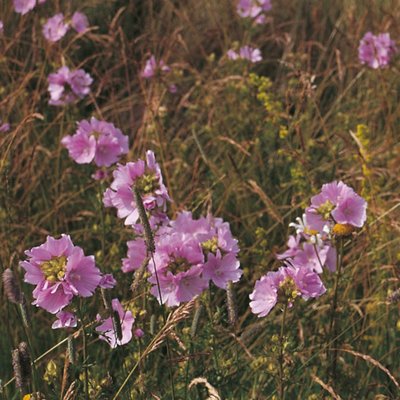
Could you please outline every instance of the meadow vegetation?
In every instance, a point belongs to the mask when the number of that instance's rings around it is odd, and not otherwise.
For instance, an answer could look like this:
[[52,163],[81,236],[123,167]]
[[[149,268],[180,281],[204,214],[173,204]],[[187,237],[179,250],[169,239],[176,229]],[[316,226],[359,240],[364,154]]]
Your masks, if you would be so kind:
[[[5,0],[0,3],[0,19],[4,25],[0,43],[0,263],[4,284],[0,286],[0,399],[162,399],[301,400],[338,399],[400,399],[400,175],[400,60],[395,48],[388,64],[375,67],[360,62],[358,47],[366,32],[387,33],[400,49],[400,0],[272,0],[270,9],[262,11],[263,21],[241,16],[233,0],[82,0],[50,0],[23,14],[15,12],[15,1]],[[287,250],[287,240],[297,229],[289,224],[302,216],[324,184],[341,181],[366,201],[366,215],[353,224],[332,219],[327,234],[311,229],[299,232],[313,250],[325,245],[338,251],[330,268],[317,264],[318,291],[306,296],[295,279],[285,275],[276,288],[277,304],[261,318],[249,305],[256,281],[285,264],[278,256]],[[68,309],[63,329],[52,329],[57,313],[65,306],[46,299],[37,301],[27,277],[25,251],[45,243],[48,236],[67,242],[66,235],[83,250],[85,256],[94,255],[96,267],[86,258],[87,288],[70,279]],[[192,225],[194,230],[209,229],[205,240],[198,239],[200,255],[209,264],[214,258],[230,256],[229,277],[222,283],[210,268],[201,272],[193,259],[189,269],[197,279],[191,294],[169,295],[167,277],[155,275],[164,255],[156,254],[161,245],[179,248],[173,267],[179,269],[192,255],[185,244]],[[79,122],[93,118],[110,123],[122,132],[113,162],[103,161],[99,152],[88,161],[74,161],[66,137],[75,135]],[[128,162],[147,160],[143,179],[132,185],[133,221],[126,222],[112,182]],[[90,25],[84,29],[69,29],[61,40],[49,41],[41,31],[47,19],[62,11],[68,21],[75,11],[84,12]],[[81,69],[89,76],[67,76],[72,97],[61,104],[48,104],[58,96],[58,86],[49,90],[49,76],[66,66],[71,72]],[[67,254],[57,252],[57,257],[39,265],[48,285],[66,279]],[[128,254],[127,242],[140,238],[142,247]],[[225,247],[213,237],[229,227]],[[108,322],[111,343],[97,327]],[[27,381],[18,385],[18,362]],[[327,220],[333,217],[335,205],[328,202]],[[150,205],[146,199],[156,186],[158,191]],[[332,230],[338,221],[347,231]],[[147,150],[153,151],[157,162],[155,167]],[[123,308],[120,314],[113,299],[118,299]],[[134,319],[133,327],[123,324]],[[80,79],[75,90],[73,80]]]

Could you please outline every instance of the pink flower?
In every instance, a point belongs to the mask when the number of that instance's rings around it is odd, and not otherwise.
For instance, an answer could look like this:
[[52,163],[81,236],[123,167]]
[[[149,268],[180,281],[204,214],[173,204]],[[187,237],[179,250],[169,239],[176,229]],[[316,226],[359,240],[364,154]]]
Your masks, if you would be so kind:
[[166,208],[166,203],[170,200],[167,189],[163,183],[161,171],[159,166],[152,151],[147,151],[146,156],[146,162],[139,160],[136,162],[130,162],[125,165],[118,165],[118,168],[113,172],[114,180],[104,194],[103,202],[106,207],[113,207],[117,208],[117,214],[119,218],[125,218],[125,225],[133,225],[139,220],[139,213],[134,198],[132,189],[135,185],[140,192],[144,205],[145,209],[151,213],[160,211],[164,212]]
[[255,63],[261,61],[262,59],[261,51],[257,48],[255,48],[248,46],[244,46],[239,49],[239,53],[238,53],[233,50],[232,49],[228,50],[227,55],[229,59],[233,60],[242,59],[247,60],[253,63]]
[[165,64],[163,60],[157,61],[154,55],[151,55],[149,59],[147,60],[144,68],[141,74],[142,78],[148,79],[153,78],[156,74],[161,73],[166,73],[170,72],[171,69]]
[[308,268],[301,267],[285,266],[274,272],[269,272],[260,279],[256,281],[254,290],[250,295],[250,305],[252,312],[260,317],[266,316],[281,299],[290,307],[295,299],[299,296],[306,300],[310,298],[316,298],[327,292],[318,274]]
[[46,39],[52,42],[56,42],[62,38],[67,32],[69,28],[68,24],[64,20],[64,15],[61,13],[59,13],[50,18],[46,22],[43,27],[43,33]]
[[81,33],[88,29],[89,23],[88,19],[86,15],[80,12],[75,12],[72,17],[71,21],[71,25],[73,29],[79,33]]
[[4,26],[3,21],[0,20],[0,34],[1,36],[4,32]]
[[261,13],[269,11],[272,7],[271,0],[239,0],[237,7],[237,12],[240,17],[244,18],[248,17],[255,18],[255,22],[259,24],[265,23],[265,16]]
[[114,288],[117,282],[113,276],[112,274],[106,274],[102,276],[100,281],[99,283],[99,287],[103,289],[110,289]]
[[0,119],[0,131],[1,133],[5,133],[9,131],[10,129],[10,124],[8,123],[2,123]]
[[105,180],[108,176],[108,172],[102,169],[97,169],[94,174],[91,175],[91,176],[94,180],[101,181]]
[[209,253],[207,261],[204,265],[203,270],[203,275],[205,279],[211,280],[217,286],[223,289],[226,289],[229,281],[235,282],[239,281],[242,274],[242,270],[240,268],[240,263],[234,254],[230,253],[222,257],[218,251],[217,255]]
[[263,317],[269,314],[273,307],[277,304],[278,300],[278,291],[280,282],[284,281],[286,275],[281,267],[278,271],[274,272],[269,272],[264,276],[260,279],[256,281],[254,290],[249,296],[251,301],[250,304],[251,311],[259,317]]
[[14,8],[15,12],[19,13],[23,15],[32,10],[36,5],[36,0],[13,0]]
[[[183,259],[178,261],[180,261],[182,271],[175,275],[170,271],[166,269],[158,273],[158,281],[160,285],[160,288],[158,287],[157,280],[155,273],[149,278],[149,282],[153,284],[151,292],[158,300],[161,304],[165,304],[169,307],[177,306],[181,303],[190,301],[196,296],[200,294],[208,287],[208,283],[202,276],[202,269],[200,265],[191,265],[188,260]],[[175,261],[171,258],[171,264]],[[187,264],[184,267],[183,264]]]
[[50,99],[49,104],[52,105],[59,106],[74,102],[87,95],[90,91],[89,87],[93,81],[90,75],[81,69],[70,71],[68,67],[64,66],[59,69],[56,73],[53,73],[48,76]]
[[287,244],[288,248],[285,252],[280,254],[276,254],[276,259],[281,260],[288,258],[294,257],[297,253],[297,252],[301,250],[300,243],[301,236],[299,235],[295,235],[297,236],[290,235]]
[[70,303],[74,296],[87,297],[91,296],[99,284],[101,279],[101,274],[96,266],[93,256],[85,256],[81,248],[73,245],[69,235],[63,234],[59,240],[49,236],[44,244],[26,251],[28,260],[20,262],[21,267],[26,271],[24,281],[37,286],[32,293],[35,300],[33,304],[43,308],[53,314],[57,313]]
[[362,197],[355,193],[353,189],[342,182],[334,182],[328,184],[324,184],[320,194],[312,197],[311,202],[311,206],[306,209],[306,215],[309,228],[321,232],[326,228],[330,228],[333,223],[346,224],[359,228],[363,226],[366,220],[366,213],[367,203]]
[[89,163],[94,160],[95,164],[100,167],[104,166],[108,167],[117,162],[121,155],[128,153],[128,137],[125,135],[111,123],[104,121],[100,121],[93,117],[89,121],[83,120],[78,123],[78,128],[76,132],[73,136],[66,136],[62,139],[61,143],[68,149],[70,157],[80,164]]
[[135,337],[139,339],[143,337],[144,335],[144,331],[142,329],[138,328],[136,329],[135,329],[134,333]]
[[128,250],[127,258],[122,259],[123,264],[122,269],[123,272],[130,272],[139,269],[145,259],[147,253],[145,241],[143,238],[138,238],[127,242]]
[[61,311],[56,314],[57,319],[52,325],[52,329],[56,329],[68,327],[76,327],[77,325],[77,320],[76,316],[72,313],[65,311]]
[[302,248],[296,254],[293,259],[293,265],[299,266],[311,269],[318,273],[322,273],[323,271],[322,267],[324,266],[327,258],[327,254],[330,248],[331,247],[327,245],[320,247],[317,245],[310,243],[303,243]]
[[390,33],[383,33],[378,35],[374,35],[370,32],[367,32],[361,40],[358,50],[359,61],[363,64],[366,64],[370,67],[374,69],[383,68],[388,66],[392,58],[397,51],[394,41],[390,39]]
[[[119,339],[111,317],[108,318],[103,321],[102,324],[96,327],[96,331],[100,333],[99,339],[107,341],[109,345],[113,348],[127,344],[132,338],[132,330],[133,324],[135,320],[132,315],[131,311],[125,311],[122,306],[118,299],[112,299],[112,309],[118,313],[120,321],[122,337]],[[100,320],[100,316],[98,316],[98,320]]]

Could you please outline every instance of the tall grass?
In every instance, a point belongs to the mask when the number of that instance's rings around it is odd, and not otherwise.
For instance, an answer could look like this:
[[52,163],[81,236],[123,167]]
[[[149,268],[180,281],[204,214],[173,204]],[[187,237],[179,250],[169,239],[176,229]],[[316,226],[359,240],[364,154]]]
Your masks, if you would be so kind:
[[[169,369],[173,375],[177,399],[207,399],[204,382],[187,387],[194,378],[205,377],[222,399],[278,399],[275,377],[281,375],[287,399],[392,399],[400,398],[399,303],[387,301],[388,295],[400,286],[400,203],[399,190],[400,74],[398,58],[388,70],[371,70],[358,64],[357,46],[365,31],[390,31],[392,38],[400,39],[400,4],[399,0],[275,1],[266,25],[254,26],[238,17],[230,0],[61,1],[45,4],[24,16],[14,13],[11,0],[0,3],[0,16],[6,28],[0,39],[0,120],[10,122],[12,131],[0,135],[0,263],[2,270],[12,267],[30,304],[32,286],[23,283],[23,272],[18,266],[25,250],[44,242],[45,236],[69,233],[87,254],[95,254],[103,272],[112,272],[119,283],[114,292],[132,311],[145,336],[113,351],[95,336],[87,336],[88,359],[84,360],[88,373],[90,398],[112,399],[130,375],[118,398],[129,399],[172,398]],[[100,194],[92,166],[74,164],[59,140],[75,131],[75,122],[93,116],[112,122],[130,137],[130,151],[125,160],[137,160],[149,147],[156,152],[173,202],[169,214],[186,208],[199,215],[210,211],[230,222],[233,233],[240,240],[240,260],[245,275],[234,287],[238,315],[233,327],[229,321],[225,292],[214,287],[188,308],[176,312],[163,322],[161,308],[143,283],[132,296],[132,276],[121,273],[121,259],[127,255],[125,242],[133,236],[110,209],[99,211]],[[336,300],[334,300],[334,275],[323,274],[328,293],[316,301],[299,302],[286,313],[284,358],[281,372],[276,362],[277,342],[283,316],[278,309],[262,320],[250,313],[248,296],[256,280],[279,264],[273,255],[285,248],[289,226],[324,182],[342,179],[368,199],[368,223],[355,240],[345,243],[342,274]],[[30,324],[32,345],[36,352],[36,386],[48,399],[65,398],[68,388],[62,385],[66,375],[82,382],[82,368],[67,365],[67,333],[51,330],[52,315],[32,306]],[[47,76],[63,63],[88,70],[94,79],[91,95],[75,105],[60,108],[48,106]],[[14,305],[7,301],[1,286],[0,325],[0,375],[4,399],[19,399],[12,377],[11,350],[27,337]],[[85,10],[91,25],[90,33],[66,36],[59,44],[49,45],[41,33],[41,23],[57,11],[68,11]],[[163,81],[141,79],[140,73],[150,53],[164,59],[174,70],[168,78],[178,85],[178,94],[171,94]],[[225,54],[234,42],[260,46],[264,60],[254,66],[226,61]],[[329,362],[325,344],[329,329],[329,311],[333,300],[340,323],[332,338],[337,359],[334,381],[326,373]],[[101,307],[99,299],[91,299],[84,310],[88,320],[94,320]],[[80,330],[75,339],[76,353],[82,356]],[[169,336],[170,351],[160,342]],[[76,382],[76,398],[84,393]],[[196,318],[196,327],[191,333],[192,319]]]

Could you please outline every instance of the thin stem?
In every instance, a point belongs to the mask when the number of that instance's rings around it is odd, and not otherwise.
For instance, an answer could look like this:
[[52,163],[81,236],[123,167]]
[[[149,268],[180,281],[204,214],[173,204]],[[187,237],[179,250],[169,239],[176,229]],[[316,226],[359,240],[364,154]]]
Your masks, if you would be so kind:
[[85,396],[86,400],[89,400],[89,378],[88,374],[87,357],[87,351],[86,332],[85,327],[83,319],[83,315],[81,307],[81,303],[80,301],[79,308],[79,318],[81,323],[82,331],[82,338],[83,354],[83,358],[84,380],[84,388]]
[[[338,300],[338,295],[339,283],[341,275],[343,254],[343,238],[338,238],[337,246],[336,269],[336,277],[334,287],[334,293],[330,315],[330,320],[328,340],[327,347],[327,359],[331,358],[331,361],[328,366],[328,374],[334,379],[336,374],[337,356],[336,344],[337,342],[338,322],[336,316]],[[333,349],[332,357],[330,357],[330,350],[331,345]]]
[[[157,287],[159,296],[159,300],[161,305],[162,314],[164,325],[166,325],[167,320],[163,303],[160,283],[157,269],[154,257],[155,248],[154,235],[149,222],[140,192],[136,186],[133,186],[132,189],[135,201],[138,211],[140,220],[144,230],[145,239],[147,250],[147,257],[150,254],[153,264],[156,280]],[[171,385],[172,399],[174,400],[176,399],[174,379],[172,371],[171,362],[171,353],[168,334],[166,338],[166,343],[168,363],[168,367],[170,378]]]
[[[171,352],[170,348],[169,339],[167,335],[166,340],[167,355],[168,361],[168,367],[170,379],[171,384],[172,398],[174,400],[176,399],[175,390],[174,378],[173,376],[171,364]],[[166,317],[165,311],[162,300],[161,288],[160,286],[156,265],[153,254],[151,251],[151,256],[153,263],[156,279],[161,306],[163,321],[164,325],[166,325],[167,318]]]
[[190,362],[193,351],[193,341],[191,338],[190,343],[189,354],[186,365],[185,376],[185,386],[184,399],[187,400],[188,393],[189,377]]
[[285,393],[284,376],[284,343],[285,339],[284,335],[285,331],[285,326],[287,310],[287,303],[285,303],[283,313],[281,324],[280,334],[279,339],[279,354],[278,358],[279,370],[279,385],[278,389],[279,393],[279,398],[280,400],[284,400]]

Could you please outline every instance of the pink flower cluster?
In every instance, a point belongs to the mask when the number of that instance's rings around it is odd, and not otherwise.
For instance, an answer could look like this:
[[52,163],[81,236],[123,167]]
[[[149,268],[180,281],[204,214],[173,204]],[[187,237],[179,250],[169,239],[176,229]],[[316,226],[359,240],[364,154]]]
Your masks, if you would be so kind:
[[78,122],[78,128],[76,132],[73,136],[68,135],[63,138],[61,142],[68,150],[70,157],[74,159],[78,164],[85,164],[94,161],[95,164],[100,167],[104,166],[108,167],[117,162],[121,155],[128,153],[129,148],[128,141],[128,137],[122,133],[120,129],[116,128],[113,124],[105,121],[100,121],[93,117],[90,121],[84,120]]
[[[189,301],[209,287],[210,280],[219,288],[226,289],[228,281],[237,282],[242,274],[237,256],[239,250],[236,239],[232,237],[229,225],[221,219],[210,216],[194,220],[190,212],[181,212],[175,219],[160,227],[155,235],[156,248],[153,259],[149,263],[148,269],[151,274],[149,281],[153,286],[151,292],[161,303],[171,307]],[[128,257],[123,260],[123,272],[129,272],[138,269],[142,264],[146,256],[146,246],[143,238],[138,238],[128,243]]]
[[48,77],[48,81],[49,85],[48,88],[50,95],[50,99],[49,104],[52,105],[59,106],[74,102],[86,96],[90,91],[90,86],[93,81],[92,77],[82,69],[72,70],[65,66],[63,66],[55,73],[51,73]]
[[244,46],[239,49],[239,52],[236,52],[232,49],[228,50],[227,55],[227,57],[231,60],[244,59],[254,63],[261,61],[262,61],[262,57],[261,52],[258,48],[254,48],[249,46]]
[[[103,285],[104,278],[97,267],[93,256],[85,256],[83,250],[79,247],[74,245],[69,235],[63,234],[59,239],[49,236],[44,244],[26,251],[27,260],[20,263],[21,267],[26,271],[24,281],[37,286],[32,293],[35,300],[33,304],[46,310],[51,313],[55,314],[59,312],[69,305],[73,298],[77,296],[82,297],[88,297],[92,296],[96,288]],[[62,314],[60,324],[64,326],[68,323],[71,327],[71,319]],[[106,276],[105,281],[109,283],[110,278]]]
[[367,32],[361,40],[358,50],[359,60],[362,64],[367,64],[371,68],[375,69],[387,67],[389,64],[393,56],[396,54],[397,50],[394,41],[390,39],[390,33],[382,33],[374,36],[371,32]]
[[46,0],[13,0],[13,3],[15,12],[19,13],[23,15],[34,9],[37,4],[41,4],[45,3]]
[[336,224],[347,225],[356,228],[361,228],[364,224],[366,220],[366,213],[367,205],[366,201],[351,188],[342,182],[335,182],[323,184],[321,192],[317,195],[311,198],[311,206],[306,209],[306,215],[308,228],[316,231],[320,233],[325,232],[330,232]]
[[103,202],[106,207],[115,207],[119,218],[125,218],[125,225],[132,225],[136,224],[139,218],[139,212],[134,198],[133,187],[136,187],[141,195],[146,211],[154,218],[164,219],[163,214],[166,210],[166,204],[170,200],[167,189],[164,185],[160,168],[152,151],[147,151],[146,157],[146,161],[140,160],[133,162],[129,162],[125,165],[118,165],[118,167],[113,173],[114,179],[110,187],[105,192],[103,198]]
[[250,18],[255,19],[256,24],[262,24],[266,22],[266,19],[264,13],[268,11],[272,8],[271,0],[239,0],[237,7],[237,12],[240,17],[245,18]]
[[289,224],[296,229],[296,235],[290,236],[287,243],[288,249],[281,254],[277,254],[277,258],[286,264],[277,271],[269,273],[256,282],[255,288],[250,297],[251,301],[250,306],[253,312],[261,317],[267,315],[279,300],[279,294],[290,305],[298,294],[305,299],[321,296],[326,290],[319,276],[323,271],[323,267],[327,267],[331,271],[335,271],[337,255],[336,249],[331,243],[337,237],[349,235],[357,228],[363,227],[366,219],[367,202],[351,188],[343,183],[335,181],[322,186],[322,191],[311,199],[311,205],[307,208],[302,220],[298,218],[296,223]]
[[80,12],[75,12],[70,20],[66,20],[63,13],[59,13],[48,19],[43,26],[43,34],[48,41],[52,42],[56,42],[60,40],[68,31],[72,27],[76,32],[81,33],[85,31],[88,27],[89,23],[86,15]]
[[260,317],[266,316],[278,302],[280,295],[288,302],[289,307],[292,306],[293,301],[299,296],[306,300],[310,298],[314,298],[319,297],[325,293],[326,289],[317,273],[315,273],[312,269],[287,265],[274,272],[269,272],[264,276],[260,280],[256,281],[254,290],[250,295],[250,305],[252,312]]

